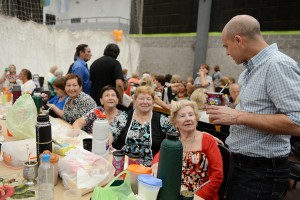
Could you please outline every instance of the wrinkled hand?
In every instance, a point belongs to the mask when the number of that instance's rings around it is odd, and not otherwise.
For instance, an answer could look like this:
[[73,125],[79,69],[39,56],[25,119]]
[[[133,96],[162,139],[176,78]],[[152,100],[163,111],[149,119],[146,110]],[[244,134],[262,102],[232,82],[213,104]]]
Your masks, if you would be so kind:
[[208,106],[206,107],[207,111],[207,113],[209,116],[209,121],[214,124],[218,124],[229,125],[238,124],[238,118],[240,114],[240,111],[224,106],[217,106],[211,105],[213,106]]

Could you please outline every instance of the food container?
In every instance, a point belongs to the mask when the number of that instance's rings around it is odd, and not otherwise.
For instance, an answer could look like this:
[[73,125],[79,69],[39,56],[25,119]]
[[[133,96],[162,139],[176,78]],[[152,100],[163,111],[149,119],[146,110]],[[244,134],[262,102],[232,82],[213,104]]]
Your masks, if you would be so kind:
[[148,174],[142,174],[138,176],[138,196],[144,199],[145,200],[156,200],[157,196],[159,191],[162,186],[162,180],[152,176]]
[[127,169],[130,173],[131,186],[134,193],[135,194],[137,194],[138,190],[138,175],[143,174],[151,174],[152,172],[152,171],[151,167],[146,167],[142,165],[132,164],[130,165],[129,165]]

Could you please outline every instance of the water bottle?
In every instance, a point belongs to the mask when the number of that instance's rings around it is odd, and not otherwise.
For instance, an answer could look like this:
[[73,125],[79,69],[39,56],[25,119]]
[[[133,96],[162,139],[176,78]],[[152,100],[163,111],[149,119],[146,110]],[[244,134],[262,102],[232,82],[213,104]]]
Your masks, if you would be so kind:
[[54,169],[51,163],[50,162],[50,155],[48,154],[43,154],[42,157],[42,161],[38,169],[38,199],[41,200],[53,200],[54,198]]
[[106,116],[102,114],[99,110],[96,110],[95,113],[96,114],[98,118],[94,121],[93,126],[93,133],[92,148],[92,152],[96,154],[104,157],[104,158],[108,159],[109,153],[109,146],[108,142],[110,130],[110,126],[107,120],[106,121]]
[[173,200],[179,200],[180,198],[181,181],[182,169],[182,159],[183,149],[181,141],[179,139],[179,132],[174,132],[172,133],[167,133],[166,137],[161,144],[160,151],[160,156],[158,166],[158,170],[157,177],[162,180],[163,185],[159,192],[157,199],[160,200],[172,199]]
[[51,124],[49,120],[49,115],[45,114],[39,114],[37,118],[36,131],[36,144],[37,158],[39,162],[39,155],[46,150],[52,152],[52,139]]

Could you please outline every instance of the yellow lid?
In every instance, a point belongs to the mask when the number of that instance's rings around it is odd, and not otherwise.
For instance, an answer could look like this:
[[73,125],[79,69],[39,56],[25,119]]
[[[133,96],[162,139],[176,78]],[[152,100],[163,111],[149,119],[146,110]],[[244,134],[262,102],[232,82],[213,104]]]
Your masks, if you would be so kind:
[[152,168],[150,167],[146,167],[142,165],[132,164],[128,166],[127,170],[130,172],[132,172],[138,174],[151,174],[152,172]]

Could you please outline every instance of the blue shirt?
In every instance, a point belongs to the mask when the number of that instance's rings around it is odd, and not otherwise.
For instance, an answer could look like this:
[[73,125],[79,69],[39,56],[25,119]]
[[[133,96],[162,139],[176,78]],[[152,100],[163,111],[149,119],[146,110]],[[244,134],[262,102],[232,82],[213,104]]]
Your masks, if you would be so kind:
[[[276,44],[272,44],[257,54],[250,60],[244,64],[245,69],[240,76],[239,81],[241,88],[239,96],[240,102],[235,109],[250,113],[265,114],[284,114],[297,125],[300,125],[300,89],[299,85],[300,77],[300,65],[295,61],[286,55],[280,52]],[[229,147],[232,152],[254,157],[265,157],[270,158],[287,156],[290,152],[290,135],[278,135],[241,125],[232,125],[230,128],[230,134],[226,141]]]
[[90,94],[90,88],[91,90],[90,81],[90,72],[87,66],[87,63],[83,60],[81,58],[77,58],[77,59],[73,66],[72,67],[72,73],[77,75],[80,76],[83,82],[83,90],[86,94]]
[[66,100],[68,97],[67,95],[60,103],[59,101],[59,97],[58,96],[54,96],[53,98],[49,100],[49,101],[50,104],[54,104],[56,106],[61,110],[63,110],[64,105]]

